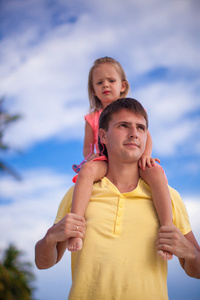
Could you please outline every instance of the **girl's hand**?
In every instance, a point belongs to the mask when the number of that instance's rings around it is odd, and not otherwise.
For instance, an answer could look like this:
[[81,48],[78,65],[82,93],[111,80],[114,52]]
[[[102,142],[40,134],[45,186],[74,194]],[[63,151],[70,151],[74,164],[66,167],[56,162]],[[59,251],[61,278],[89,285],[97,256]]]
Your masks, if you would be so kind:
[[98,153],[94,153],[86,160],[89,161],[90,161],[100,156]]
[[153,158],[149,155],[144,155],[140,158],[139,163],[139,167],[143,170],[145,170],[146,166],[151,167],[155,166],[156,162],[160,163],[160,160],[157,158]]

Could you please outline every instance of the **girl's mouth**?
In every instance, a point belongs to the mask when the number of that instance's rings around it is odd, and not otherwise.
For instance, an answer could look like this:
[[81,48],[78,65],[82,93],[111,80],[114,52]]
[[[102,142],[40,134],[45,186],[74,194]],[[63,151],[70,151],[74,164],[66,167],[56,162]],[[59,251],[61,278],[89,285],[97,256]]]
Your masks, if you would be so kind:
[[109,94],[111,92],[109,91],[104,91],[103,94]]

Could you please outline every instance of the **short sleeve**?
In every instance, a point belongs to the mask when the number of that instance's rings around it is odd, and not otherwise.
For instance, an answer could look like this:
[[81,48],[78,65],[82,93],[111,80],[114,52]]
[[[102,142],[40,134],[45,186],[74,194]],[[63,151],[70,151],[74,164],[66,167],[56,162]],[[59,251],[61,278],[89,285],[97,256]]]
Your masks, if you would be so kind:
[[185,235],[191,231],[191,225],[190,225],[188,213],[185,205],[178,192],[172,188],[170,186],[170,192],[172,200],[172,201],[173,221],[174,225],[180,230],[183,235]]
[[92,128],[93,129],[94,137],[94,143],[97,153],[99,152],[98,145],[98,133],[99,121],[99,117],[102,111],[102,110],[94,112],[93,112],[89,114],[84,116],[85,121],[87,121]]
[[57,214],[55,219],[54,224],[58,223],[66,214],[71,212],[71,208],[72,198],[73,194],[74,186],[72,186],[65,195],[60,203]]

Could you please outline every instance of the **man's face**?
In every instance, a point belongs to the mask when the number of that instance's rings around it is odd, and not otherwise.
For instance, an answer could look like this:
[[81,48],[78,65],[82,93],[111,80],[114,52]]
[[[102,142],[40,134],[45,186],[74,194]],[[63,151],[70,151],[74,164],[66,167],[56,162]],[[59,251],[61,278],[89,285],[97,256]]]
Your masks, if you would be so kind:
[[107,149],[108,155],[109,160],[112,159],[123,162],[137,162],[140,158],[144,152],[146,145],[147,135],[146,120],[142,115],[136,114],[131,111],[127,109],[122,109],[120,112],[114,113],[108,127],[108,131],[102,131],[102,134],[100,134],[101,142],[105,144]]

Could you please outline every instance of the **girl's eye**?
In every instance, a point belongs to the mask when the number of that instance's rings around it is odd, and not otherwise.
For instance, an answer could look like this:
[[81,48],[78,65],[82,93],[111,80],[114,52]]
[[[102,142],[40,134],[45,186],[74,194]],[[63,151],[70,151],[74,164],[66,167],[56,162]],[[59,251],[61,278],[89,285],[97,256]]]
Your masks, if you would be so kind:
[[115,81],[114,79],[110,79],[111,84],[112,82],[116,82]]
[[103,83],[100,81],[96,83],[99,85]]

